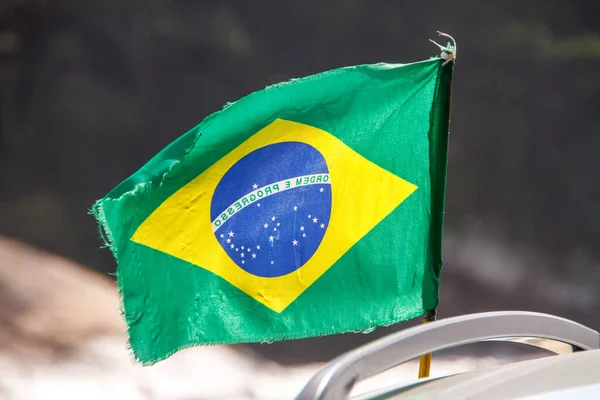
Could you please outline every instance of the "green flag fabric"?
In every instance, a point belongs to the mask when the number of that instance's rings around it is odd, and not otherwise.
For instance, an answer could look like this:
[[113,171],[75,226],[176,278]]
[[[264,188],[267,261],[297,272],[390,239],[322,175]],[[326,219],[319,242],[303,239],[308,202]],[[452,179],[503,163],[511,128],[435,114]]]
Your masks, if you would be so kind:
[[211,115],[158,154],[94,205],[93,212],[100,223],[101,231],[118,264],[117,277],[132,348],[137,359],[144,364],[156,363],[181,349],[192,345],[274,341],[365,330],[413,318],[437,307],[440,270],[442,266],[441,245],[446,172],[451,79],[454,63],[435,58],[411,64],[376,64],[342,68],[275,85],[249,95]]

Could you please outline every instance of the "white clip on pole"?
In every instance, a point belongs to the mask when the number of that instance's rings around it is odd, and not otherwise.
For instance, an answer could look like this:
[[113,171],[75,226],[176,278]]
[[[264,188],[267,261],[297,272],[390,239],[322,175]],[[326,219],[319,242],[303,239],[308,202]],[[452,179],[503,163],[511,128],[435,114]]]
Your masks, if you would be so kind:
[[444,66],[451,61],[455,61],[457,52],[457,47],[455,39],[451,36],[443,32],[437,31],[438,35],[449,38],[452,42],[452,44],[448,43],[447,47],[439,44],[433,40],[430,39],[428,40],[438,47],[441,51],[440,57],[446,61],[442,65]]

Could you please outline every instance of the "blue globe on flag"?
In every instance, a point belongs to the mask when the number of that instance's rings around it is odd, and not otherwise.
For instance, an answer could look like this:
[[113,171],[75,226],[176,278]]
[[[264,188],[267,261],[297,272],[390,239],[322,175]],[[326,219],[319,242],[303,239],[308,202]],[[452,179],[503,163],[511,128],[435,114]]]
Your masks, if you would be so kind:
[[302,267],[315,253],[322,241],[328,226],[331,213],[332,195],[328,169],[325,159],[316,148],[302,142],[283,142],[262,147],[248,154],[231,167],[224,175],[216,187],[211,203],[211,217],[214,234],[227,255],[240,267],[251,274],[262,277],[276,277],[288,274]]

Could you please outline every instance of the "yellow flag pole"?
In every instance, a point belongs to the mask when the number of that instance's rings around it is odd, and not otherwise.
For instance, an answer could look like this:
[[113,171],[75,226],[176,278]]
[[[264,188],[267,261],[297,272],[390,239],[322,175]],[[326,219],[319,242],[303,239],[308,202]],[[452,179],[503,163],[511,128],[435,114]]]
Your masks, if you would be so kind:
[[[418,379],[429,377],[430,373],[431,364],[432,356],[432,352],[424,355],[420,356],[419,370]],[[425,324],[436,320],[436,310],[430,310],[426,312],[423,318],[423,323]]]
[[[436,32],[440,35],[453,41],[446,46],[443,46],[430,39],[431,42],[441,50],[440,58],[444,59],[446,61],[441,65],[445,65],[451,61],[455,61],[457,49],[456,42],[452,36],[439,31]],[[432,353],[428,353],[420,356],[419,370],[418,379],[429,377],[431,367]],[[425,324],[436,320],[437,311],[434,309],[426,312],[423,318],[423,323]]]

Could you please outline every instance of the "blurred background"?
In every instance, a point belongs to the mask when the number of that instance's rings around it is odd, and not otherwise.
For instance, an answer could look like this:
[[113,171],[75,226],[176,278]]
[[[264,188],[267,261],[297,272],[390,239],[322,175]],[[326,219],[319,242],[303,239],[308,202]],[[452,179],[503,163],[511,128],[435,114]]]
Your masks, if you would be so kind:
[[[248,399],[291,398],[320,364],[358,345],[420,321],[377,330],[369,335],[354,334],[270,344],[189,349],[149,369],[134,365],[129,356],[113,277],[116,265],[108,249],[102,248],[94,219],[87,213],[92,204],[173,140],[228,102],[273,83],[347,65],[380,62],[414,62],[440,54],[426,39],[438,40],[436,29],[452,34],[458,42],[458,59],[454,78],[443,269],[439,318],[488,310],[522,309],[556,314],[599,329],[600,283],[600,129],[597,118],[600,107],[600,1],[565,0],[425,2],[354,0],[254,1],[126,0],[1,0],[0,5],[0,399],[76,398],[179,399]],[[477,367],[531,355],[520,348],[489,344],[444,353],[433,359],[433,374]],[[416,365],[407,366],[406,377],[416,377]]]

